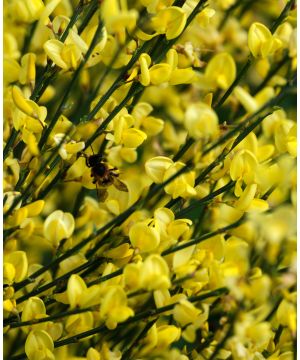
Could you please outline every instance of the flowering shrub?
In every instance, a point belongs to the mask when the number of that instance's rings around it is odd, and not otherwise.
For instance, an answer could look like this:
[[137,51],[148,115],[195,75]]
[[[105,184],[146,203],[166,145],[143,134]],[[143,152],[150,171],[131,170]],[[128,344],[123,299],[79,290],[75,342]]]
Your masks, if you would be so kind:
[[216,359],[253,360],[268,359],[288,360],[295,358],[296,330],[296,111],[295,107],[296,39],[296,1],[176,0],[4,0],[4,301],[4,358],[13,360],[120,359],[212,360]]

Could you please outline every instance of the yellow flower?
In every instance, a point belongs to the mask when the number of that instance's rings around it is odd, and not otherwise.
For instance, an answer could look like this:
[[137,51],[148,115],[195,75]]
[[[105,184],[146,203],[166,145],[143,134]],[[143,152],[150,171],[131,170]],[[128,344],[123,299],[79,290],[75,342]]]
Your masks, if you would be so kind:
[[30,203],[22,208],[27,210],[27,216],[30,217],[38,216],[42,211],[44,207],[45,203],[45,201],[43,200],[37,200],[37,201]]
[[248,37],[248,44],[250,51],[254,57],[259,58],[265,58],[270,55],[271,55],[277,50],[281,47],[281,42],[278,38],[274,37],[268,28],[264,25],[260,23],[256,22],[251,25],[249,30]]
[[3,71],[4,85],[6,86],[11,83],[15,82],[19,79],[19,75],[21,70],[21,68],[19,64],[16,60],[12,59],[4,59],[3,62]]
[[166,172],[166,171],[173,163],[173,162],[170,158],[161,156],[159,156],[150,159],[146,161],[145,165],[145,169],[147,174],[151,179],[153,182],[158,183],[162,183],[164,180],[164,176]]
[[224,90],[227,90],[236,78],[236,67],[235,62],[232,56],[228,53],[221,53],[214,56],[209,62],[205,69],[205,79],[207,79],[211,85],[213,89],[220,88]]
[[46,308],[43,301],[38,297],[31,297],[25,302],[21,317],[22,321],[25,321],[37,319],[40,317],[45,317],[46,315]]
[[4,271],[3,269],[4,277],[4,283],[6,284],[10,284],[14,282],[19,282],[23,280],[27,275],[28,269],[28,262],[26,253],[23,251],[14,251],[4,256]]
[[[195,181],[195,171],[190,171],[176,177],[173,181],[166,185],[164,189],[167,194],[172,195],[173,200],[179,196],[185,198],[197,195],[196,194],[196,190],[194,189]],[[176,162],[169,167],[165,172],[163,180],[164,182],[170,178],[183,168],[185,164],[181,162]]]
[[107,288],[101,302],[100,311],[100,315],[105,321],[105,323],[108,329],[115,329],[118,323],[122,323],[130,317],[134,315],[134,311],[129,307],[127,305],[127,298],[125,293],[121,286],[112,286]]
[[71,237],[75,227],[75,222],[72,213],[65,213],[60,210],[56,210],[51,214],[47,217],[44,223],[43,232],[45,237],[54,247],[58,246],[61,240]]
[[230,167],[230,175],[232,180],[236,180],[241,179],[247,184],[248,184],[254,181],[255,177],[255,171],[257,167],[258,163],[256,158],[255,156],[251,151],[247,150],[239,150],[234,156],[231,162]]
[[132,111],[132,116],[134,117],[135,121],[134,127],[139,128],[141,127],[145,132],[148,136],[154,136],[161,132],[163,129],[164,125],[164,121],[161,119],[152,116],[148,116],[154,108],[148,103],[142,102],[140,102],[136,105],[135,105]]
[[190,136],[196,139],[204,139],[202,140],[215,139],[219,132],[218,119],[216,114],[211,107],[204,103],[198,103],[189,105],[185,113],[184,123],[186,128],[189,132]]
[[54,347],[53,340],[47,332],[43,330],[35,330],[30,332],[26,340],[25,345],[25,352],[29,360],[54,360],[55,358],[53,353]]
[[19,76],[19,80],[22,85],[29,84],[33,87],[34,87],[35,81],[36,71],[35,67],[36,55],[33,53],[27,53],[22,57],[21,62],[21,70]]
[[80,307],[88,307],[96,305],[101,302],[101,289],[99,285],[94,285],[88,288],[83,279],[78,275],[72,274],[68,281],[67,290],[67,294],[68,302],[71,308]]
[[42,13],[45,7],[45,6],[42,0],[18,0],[14,2],[13,7],[13,11],[16,11],[15,16],[20,19],[18,20],[24,21],[30,23],[35,22],[33,21],[38,20]]
[[149,252],[157,248],[160,242],[160,238],[158,230],[154,222],[146,220],[142,222],[138,222],[131,227],[129,232],[129,236],[131,244],[141,252]]
[[47,113],[47,108],[38,106],[35,102],[31,100],[27,100],[24,96],[21,90],[17,86],[13,86],[12,91],[12,97],[15,104],[18,109],[23,113],[35,119],[39,120],[43,127],[44,126],[45,126],[44,120],[45,120]]
[[126,34],[125,30],[131,31],[135,26],[138,15],[137,11],[133,9],[129,10],[127,8],[127,1],[122,1],[119,6],[119,2],[117,0],[104,0],[101,5],[101,14],[108,32],[111,33],[116,34],[122,44],[125,42]]
[[205,28],[209,25],[211,18],[215,15],[216,11],[214,9],[207,7],[205,7],[196,17],[196,19],[198,23],[201,27]]
[[185,13],[180,7],[172,6],[167,8],[160,10],[156,16],[152,20],[152,25],[159,35],[159,33],[165,33],[167,40],[173,39],[179,36],[183,30],[185,26],[187,18]]
[[86,355],[87,360],[101,360],[101,356],[99,352],[95,349],[91,347],[90,347]]
[[276,316],[279,323],[284,326],[288,326],[294,336],[296,332],[296,310],[295,305],[291,302],[285,299],[280,303],[280,304],[276,312]]
[[[149,355],[161,350],[166,349],[174,342],[180,338],[181,330],[177,327],[173,325],[165,325],[159,326],[155,323],[148,331],[146,336],[142,342],[143,345],[139,351],[139,356],[144,356],[148,354]],[[168,350],[168,356],[170,353]]]
[[52,39],[47,41],[44,45],[44,50],[47,55],[56,65],[60,67],[64,70],[75,70],[78,66],[82,58],[82,54],[80,48],[74,44],[65,44],[56,39]]
[[56,146],[60,145],[58,152],[62,159],[67,160],[69,160],[72,156],[73,155],[78,153],[85,148],[85,144],[83,141],[77,142],[73,140],[68,141],[70,142],[64,141],[65,142],[61,141],[65,138],[65,134],[61,133],[58,133],[53,136],[53,145]]
[[153,290],[169,288],[170,287],[169,270],[168,266],[164,259],[160,256],[156,254],[152,254],[147,257],[140,270],[141,274],[141,281],[142,287],[148,290]]
[[172,69],[171,68],[169,64],[165,63],[160,63],[162,64],[156,64],[152,66],[149,70],[150,82],[153,85],[159,85],[169,81],[171,74]]
[[69,336],[73,336],[80,333],[87,331],[92,329],[94,325],[94,320],[93,313],[91,312],[85,312],[81,314],[76,314],[69,316],[68,317],[65,326],[66,331],[68,332]]
[[184,299],[179,301],[181,302],[175,306],[173,310],[173,316],[176,321],[184,328],[182,335],[185,340],[189,342],[194,342],[196,338],[196,330],[200,328],[208,318],[208,305],[203,305],[204,310],[201,310],[195,307],[192,303]]

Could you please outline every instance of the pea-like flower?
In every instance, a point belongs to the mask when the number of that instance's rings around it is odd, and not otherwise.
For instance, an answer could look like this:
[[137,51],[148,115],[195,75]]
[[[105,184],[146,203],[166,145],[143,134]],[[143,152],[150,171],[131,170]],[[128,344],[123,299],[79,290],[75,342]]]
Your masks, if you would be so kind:
[[127,298],[125,293],[121,286],[112,286],[107,289],[103,298],[101,302],[100,309],[100,314],[101,318],[105,320],[105,323],[108,329],[115,329],[118,323],[122,323],[130,317],[134,315],[134,311],[129,307],[127,305]]
[[248,44],[250,51],[255,58],[265,58],[270,55],[271,55],[277,50],[281,47],[281,42],[278,38],[274,37],[268,28],[264,25],[260,23],[256,22],[251,25],[249,30],[248,37]]
[[51,337],[46,331],[42,330],[32,330],[29,334],[26,340],[25,345],[25,351],[27,356],[29,360],[54,360],[55,357],[53,353],[54,345],[53,341]]
[[191,104],[186,110],[184,120],[184,124],[190,135],[192,137],[195,139],[201,139],[205,140],[212,139],[216,138],[219,132],[218,119],[217,115],[211,107],[204,103],[197,103],[195,104]]
[[64,213],[64,212],[60,210],[56,210],[45,219],[43,231],[45,237],[54,247],[58,246],[61,240],[69,238],[73,233],[75,226],[75,222],[72,214],[68,213]]

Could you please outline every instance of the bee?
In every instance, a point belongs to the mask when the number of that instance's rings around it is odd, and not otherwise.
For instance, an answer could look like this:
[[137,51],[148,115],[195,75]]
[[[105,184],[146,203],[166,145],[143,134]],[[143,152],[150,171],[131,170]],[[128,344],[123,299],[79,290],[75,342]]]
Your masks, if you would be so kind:
[[79,155],[85,157],[87,167],[91,168],[91,177],[93,178],[93,182],[96,186],[99,199],[99,201],[105,201],[108,195],[107,189],[110,185],[114,185],[117,189],[124,192],[128,192],[128,188],[123,182],[118,179],[119,175],[119,171],[116,167],[110,168],[109,164],[105,160],[102,155],[98,154],[89,155],[82,153]]

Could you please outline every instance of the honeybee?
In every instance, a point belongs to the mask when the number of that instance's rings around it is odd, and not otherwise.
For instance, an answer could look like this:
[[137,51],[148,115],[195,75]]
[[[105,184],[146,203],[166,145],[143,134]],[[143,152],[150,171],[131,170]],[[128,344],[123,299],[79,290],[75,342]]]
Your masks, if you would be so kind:
[[82,153],[79,155],[85,157],[87,167],[91,168],[91,177],[93,177],[93,182],[96,186],[99,199],[99,201],[105,201],[108,195],[107,189],[110,185],[114,185],[117,189],[124,192],[128,192],[128,188],[123,182],[118,179],[119,175],[118,169],[116,167],[110,168],[109,165],[102,156],[98,154],[89,155]]

